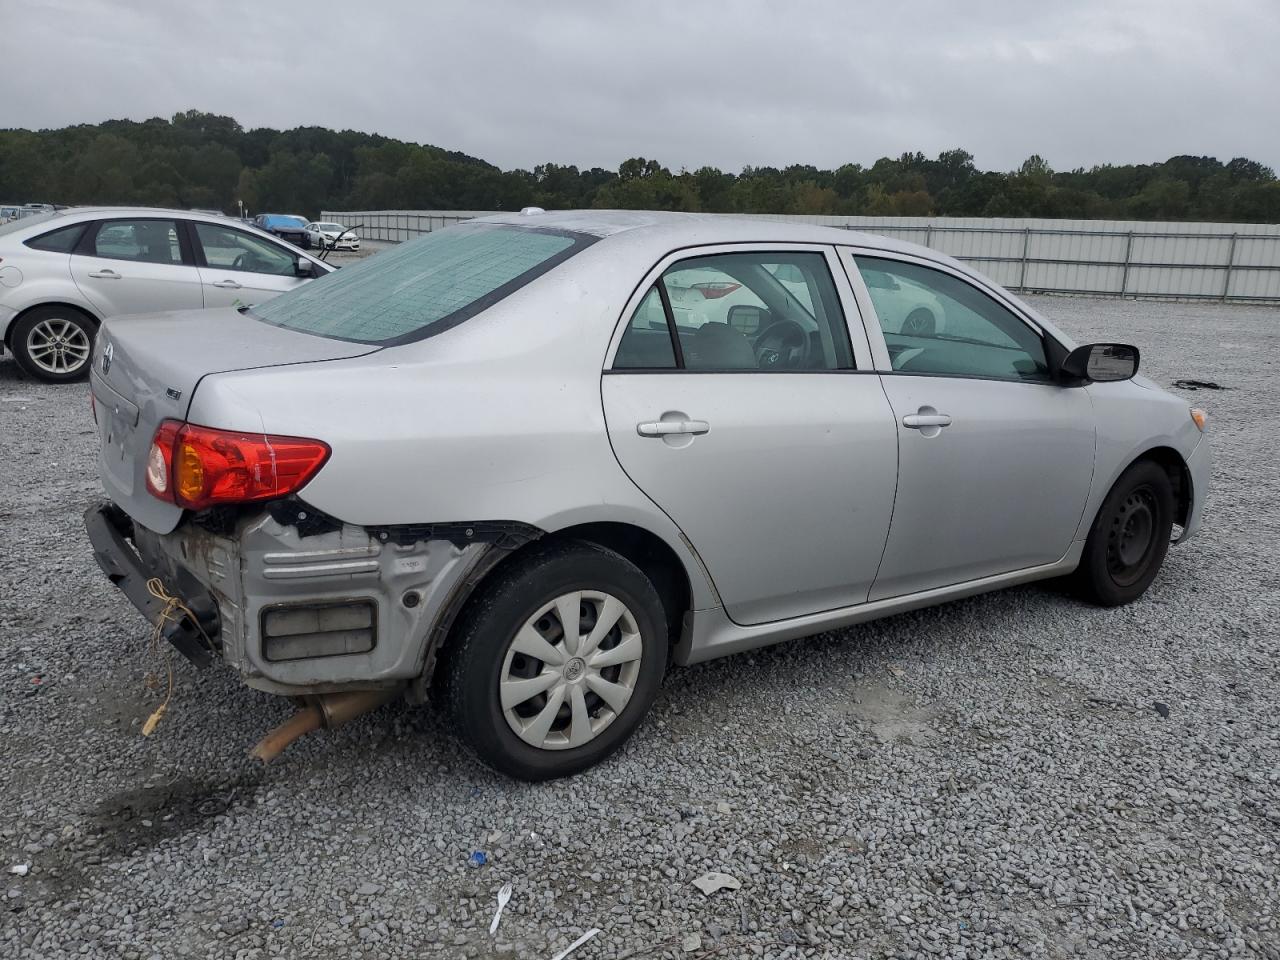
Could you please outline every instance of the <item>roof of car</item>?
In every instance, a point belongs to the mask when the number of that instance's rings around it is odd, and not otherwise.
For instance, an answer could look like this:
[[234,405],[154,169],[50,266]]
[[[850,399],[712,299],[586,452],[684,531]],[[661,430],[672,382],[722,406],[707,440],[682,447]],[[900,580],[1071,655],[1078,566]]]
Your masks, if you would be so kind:
[[785,242],[857,245],[921,256],[959,266],[958,262],[937,251],[897,239],[840,228],[798,221],[729,214],[618,210],[568,210],[502,214],[482,218],[478,221],[570,231],[604,238],[635,231],[644,231],[647,239],[670,240],[672,249],[680,247],[696,234],[696,243]]
[[57,216],[64,217],[86,215],[132,215],[141,217],[170,216],[229,219],[237,219],[221,214],[198,210],[169,208],[131,206],[86,205],[62,208],[52,212]]
[[[939,251],[895,238],[795,220],[732,214],[615,210],[567,210],[500,214],[462,223],[484,222],[565,231],[631,242],[647,255],[655,258],[685,247],[739,243],[789,243],[838,244],[907,255],[943,264],[990,287],[1002,289],[968,265]],[[1003,289],[1004,296],[1016,301],[1031,318],[1069,344],[1070,340],[1039,312]]]

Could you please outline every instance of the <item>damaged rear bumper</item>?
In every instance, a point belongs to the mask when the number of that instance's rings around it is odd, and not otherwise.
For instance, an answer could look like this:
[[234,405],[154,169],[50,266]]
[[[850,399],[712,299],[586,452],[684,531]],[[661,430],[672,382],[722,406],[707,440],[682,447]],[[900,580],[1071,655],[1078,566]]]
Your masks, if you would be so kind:
[[[305,504],[277,504],[263,513],[244,516],[215,529],[188,521],[163,536],[134,523],[120,508],[108,503],[92,507],[84,516],[99,564],[152,624],[166,604],[147,589],[146,580],[155,578],[190,607],[226,664],[238,671],[246,684],[269,692],[294,696],[403,685],[430,670],[435,650],[480,574],[509,550],[537,536],[539,531],[500,524],[468,524],[368,529],[324,518],[321,523]],[[211,658],[203,636],[186,617],[164,628],[166,638],[191,659],[207,663]],[[190,632],[202,646],[193,647]]]
[[198,594],[189,587],[184,595],[184,603],[201,621],[195,624],[185,612],[168,611],[168,601],[150,591],[148,583],[157,573],[146,565],[131,542],[134,532],[133,521],[121,510],[108,502],[88,508],[84,515],[85,524],[98,564],[111,582],[116,585],[151,624],[161,624],[161,636],[187,658],[200,667],[209,665],[215,652],[220,630],[216,603],[205,591]]

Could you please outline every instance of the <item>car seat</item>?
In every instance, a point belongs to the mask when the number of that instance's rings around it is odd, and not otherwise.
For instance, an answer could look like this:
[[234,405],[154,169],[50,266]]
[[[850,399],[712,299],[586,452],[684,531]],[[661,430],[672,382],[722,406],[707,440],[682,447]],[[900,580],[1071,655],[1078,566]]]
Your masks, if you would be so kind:
[[693,351],[696,355],[697,367],[704,369],[757,369],[758,364],[753,347],[746,336],[722,322],[709,322],[697,328],[693,338]]

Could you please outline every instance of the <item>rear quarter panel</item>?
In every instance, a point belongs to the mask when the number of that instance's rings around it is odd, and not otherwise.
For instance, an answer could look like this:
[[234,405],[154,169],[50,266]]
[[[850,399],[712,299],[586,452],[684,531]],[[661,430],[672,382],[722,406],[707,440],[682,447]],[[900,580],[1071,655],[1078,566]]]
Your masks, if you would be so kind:
[[714,595],[673,523],[634,486],[620,468],[609,445],[600,392],[601,370],[613,329],[643,269],[628,270],[622,259],[596,256],[582,266],[595,247],[529,285],[484,313],[436,336],[364,357],[327,363],[320,368],[282,367],[213,375],[201,382],[187,416],[191,421],[221,427],[318,438],[332,446],[332,457],[299,495],[308,503],[350,524],[369,525],[498,520],[520,521],[550,532],[583,522],[629,522],[661,537],[684,562],[693,584],[695,607],[715,605]]
[[87,300],[75,284],[71,272],[69,254],[39,251],[21,245],[21,249],[12,254],[5,252],[3,257],[7,265],[11,265],[21,273],[21,280],[13,285],[0,285],[0,304],[13,310],[15,314],[45,303],[64,303],[77,307],[96,319],[100,319],[99,311]]

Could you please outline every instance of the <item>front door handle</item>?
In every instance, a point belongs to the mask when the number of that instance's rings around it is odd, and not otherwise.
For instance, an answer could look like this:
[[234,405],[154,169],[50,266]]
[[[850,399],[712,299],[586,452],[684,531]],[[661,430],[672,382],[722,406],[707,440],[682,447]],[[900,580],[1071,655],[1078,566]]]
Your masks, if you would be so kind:
[[214,282],[210,285],[212,286],[225,289],[241,289],[242,285],[235,281],[230,279],[226,279]]
[[663,420],[665,421],[645,422],[637,424],[637,431],[639,435],[646,437],[661,437],[673,435],[701,435],[709,432],[709,423],[701,420]]
[[97,271],[93,271],[88,274],[89,277],[99,279],[121,279],[122,275],[108,268]]
[[934,414],[915,414],[904,416],[902,422],[903,426],[912,429],[920,429],[933,427],[938,428],[949,426],[952,422],[952,418],[944,414],[932,413]]

